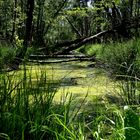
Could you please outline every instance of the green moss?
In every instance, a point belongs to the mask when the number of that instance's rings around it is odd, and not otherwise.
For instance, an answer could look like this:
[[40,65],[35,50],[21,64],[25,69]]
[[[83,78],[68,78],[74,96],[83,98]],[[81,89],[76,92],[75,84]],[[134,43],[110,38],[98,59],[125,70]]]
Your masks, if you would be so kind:
[[[45,65],[27,65],[26,68],[26,76],[32,78],[32,81],[36,82],[38,77],[43,74],[45,74],[47,79],[46,83],[55,83],[53,84],[58,83],[59,89],[57,90],[56,97],[55,99],[58,100],[63,94],[68,93],[72,93],[79,96],[84,97],[88,92],[88,97],[91,98],[95,96],[100,96],[104,95],[113,89],[115,83],[108,78],[103,72],[95,68],[88,68],[89,62],[70,62],[68,63],[55,64]],[[16,71],[14,78],[17,79],[21,79],[21,75],[24,75],[23,66],[21,66],[21,71],[20,69],[17,73]],[[13,73],[12,71],[11,74]]]

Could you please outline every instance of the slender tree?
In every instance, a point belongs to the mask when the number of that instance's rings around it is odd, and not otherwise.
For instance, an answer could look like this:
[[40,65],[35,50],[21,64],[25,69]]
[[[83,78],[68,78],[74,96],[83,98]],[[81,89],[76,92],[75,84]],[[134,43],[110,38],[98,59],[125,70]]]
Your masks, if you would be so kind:
[[13,25],[12,29],[11,42],[13,42],[16,29],[16,25],[17,11],[17,0],[14,1],[13,14]]
[[32,36],[32,32],[31,34],[32,28],[33,15],[34,5],[34,0],[27,0],[27,4],[26,15],[27,16],[26,21],[26,30],[24,40],[22,49],[18,52],[11,66],[12,69],[18,69],[19,66],[22,62],[26,53],[27,49],[29,46],[31,42]]

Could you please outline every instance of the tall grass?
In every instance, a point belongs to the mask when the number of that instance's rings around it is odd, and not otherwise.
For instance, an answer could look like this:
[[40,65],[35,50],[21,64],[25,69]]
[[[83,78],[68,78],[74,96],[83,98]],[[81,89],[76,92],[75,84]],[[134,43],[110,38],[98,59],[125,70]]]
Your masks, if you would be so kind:
[[106,138],[115,139],[116,135],[121,139],[124,132],[120,130],[123,129],[123,121],[121,111],[118,111],[120,114],[116,112],[119,109],[114,110],[107,106],[105,106],[98,101],[98,98],[95,105],[92,101],[90,105],[86,100],[86,96],[84,99],[77,99],[70,94],[66,94],[61,98],[60,102],[55,102],[54,97],[59,87],[59,83],[54,82],[55,84],[47,79],[47,76],[45,72],[40,72],[40,74],[36,74],[36,79],[32,79],[32,75],[28,74],[25,67],[23,72],[17,75],[17,72],[8,73],[4,73],[0,75],[0,139],[17,140],[37,140],[78,140],[99,139]]
[[[108,65],[107,69],[114,72],[118,76],[122,77],[120,82],[121,96],[124,101],[122,105],[128,105],[129,107],[123,111],[123,106],[113,105],[107,102],[103,103],[101,102],[102,98],[98,98],[90,102],[86,100],[87,94],[84,99],[75,98],[72,94],[65,93],[59,103],[54,100],[61,81],[50,81],[47,77],[47,71],[40,71],[40,73],[36,73],[36,77],[33,79],[32,73],[28,73],[26,68],[26,64],[23,65],[23,69],[18,75],[17,72],[3,73],[0,74],[0,139],[9,140],[100,140],[104,139],[115,140],[130,140],[128,139],[138,140],[140,136],[139,109],[139,104],[140,98],[139,93],[139,85],[138,68],[139,62],[137,61],[138,56],[129,63],[128,63],[127,59],[121,59],[130,54],[124,51],[127,55],[123,55],[123,57],[119,59],[119,56],[110,54],[111,56],[109,61],[109,59],[106,51],[107,58],[105,59]],[[128,48],[134,45],[134,41]],[[123,73],[129,69],[129,73]],[[128,66],[124,68],[121,72],[121,70],[124,66]],[[120,48],[120,44],[116,47]],[[127,65],[122,65],[124,64],[125,61]]]
[[124,126],[123,128],[125,131],[124,135],[126,140],[134,139],[135,140],[140,139],[140,131],[139,112],[138,107],[139,109],[140,97],[140,92],[139,88],[140,84],[140,78],[139,80],[140,74],[140,63],[139,59],[140,53],[139,47],[140,45],[140,41],[139,39],[135,39],[127,42],[119,43],[114,43],[107,45],[106,44],[103,48],[103,54],[101,59],[106,63],[105,67],[110,76],[113,77],[118,80],[120,92],[120,96],[123,101],[122,105],[128,105],[128,110],[127,108],[124,112]]
[[7,43],[0,43],[0,72],[8,66],[12,61],[16,53],[17,49],[17,48],[12,46],[11,44]]
[[29,140],[43,139],[54,140],[59,139],[57,140],[64,139],[74,139],[72,140],[84,138],[82,122],[81,124],[74,122],[75,118],[78,113],[75,109],[74,104],[72,105],[74,109],[72,110],[70,109],[73,101],[73,97],[66,94],[65,99],[60,101],[60,103],[54,101],[54,97],[58,88],[56,81],[54,86],[51,81],[48,81],[47,77],[45,72],[42,71],[40,75],[36,74],[36,79],[32,79],[32,76],[26,74],[26,68],[23,73],[22,72],[18,78],[15,73],[4,73],[0,75],[0,139],[18,140],[20,139],[24,140],[31,139]]
[[135,76],[139,77],[140,75],[139,76],[140,71],[139,66],[140,64],[139,59],[140,49],[139,51],[140,40],[138,39],[136,40],[131,40],[127,42],[119,43],[105,44],[103,47],[102,54],[102,58],[101,58],[103,62],[105,62],[106,69],[110,75],[116,77],[116,78],[120,78],[125,79],[125,77],[130,76],[135,77]]
[[[116,107],[114,108],[117,113],[117,115],[114,114],[114,110],[113,110],[109,113],[114,115],[113,116],[113,117],[107,115],[105,112],[98,117],[96,118],[100,120],[99,122],[98,120],[98,125],[95,126],[95,128],[98,128],[94,134],[97,140],[98,139],[106,138],[109,139],[120,139],[120,140],[124,139],[128,140],[133,139],[135,140],[140,139],[140,134],[139,136],[140,130],[139,115],[139,110],[138,110],[140,102],[140,60],[139,62],[140,58],[139,59],[140,53],[139,47],[140,45],[140,40],[138,39],[134,39],[136,40],[131,40],[127,42],[120,42],[122,43],[117,42],[108,44],[105,44],[101,46],[99,46],[100,48],[95,49],[94,46],[88,47],[91,49],[89,50],[84,48],[81,48],[82,51],[87,53],[91,50],[90,54],[96,54],[97,52],[97,57],[101,60],[102,64],[102,68],[104,68],[110,77],[115,79],[115,83],[117,79],[117,82],[119,86],[117,90],[119,89],[120,101],[122,106],[128,105],[129,109],[124,111],[122,108],[118,108]],[[110,133],[108,138],[106,132]],[[116,116],[115,118],[114,120],[114,116]],[[108,122],[108,126],[107,124],[106,122]]]

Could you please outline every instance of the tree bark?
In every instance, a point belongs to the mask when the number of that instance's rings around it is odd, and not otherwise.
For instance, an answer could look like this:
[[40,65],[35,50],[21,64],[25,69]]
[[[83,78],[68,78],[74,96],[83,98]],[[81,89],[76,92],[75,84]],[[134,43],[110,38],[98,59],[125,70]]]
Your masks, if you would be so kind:
[[26,53],[27,49],[29,46],[31,42],[32,36],[31,32],[32,30],[32,24],[33,16],[34,4],[34,0],[27,0],[27,9],[26,13],[27,17],[26,22],[26,30],[24,40],[22,49],[20,50],[19,51],[16,55],[15,60],[14,58],[13,62],[10,67],[11,69],[15,70],[19,68],[19,66],[22,62]]
[[[89,42],[95,40],[99,39],[100,37],[106,35],[107,33],[111,34],[109,33],[114,33],[114,30],[108,30],[100,32],[95,35],[88,37],[87,38],[79,39],[79,42],[74,41],[72,41],[73,43],[68,43],[72,45],[68,46],[67,48],[66,46],[64,47],[59,51],[55,53],[54,54],[54,55],[67,54],[71,51],[77,49],[83,45],[84,45]],[[76,45],[75,43],[76,42]]]
[[96,60],[96,58],[95,57],[87,58],[89,57],[85,58],[74,58],[62,60],[51,60],[53,61],[46,60],[48,61],[44,60],[29,60],[29,62],[35,63],[46,64],[57,63],[61,63],[75,61],[90,61],[95,62]]
[[11,40],[10,39],[11,43],[13,42],[16,28],[16,24],[17,12],[17,0],[14,1],[13,14],[13,26]]

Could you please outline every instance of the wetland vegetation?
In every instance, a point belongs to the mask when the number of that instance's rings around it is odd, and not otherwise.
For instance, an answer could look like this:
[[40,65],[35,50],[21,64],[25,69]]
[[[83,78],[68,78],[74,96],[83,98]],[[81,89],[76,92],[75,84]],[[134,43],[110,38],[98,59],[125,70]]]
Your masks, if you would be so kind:
[[[108,65],[112,66],[111,62],[114,63],[114,60],[106,64],[108,64],[106,69],[105,64],[104,68],[98,66],[90,67],[94,62],[85,62],[78,61],[74,62],[66,62],[54,64],[39,64],[27,62],[20,66],[19,70],[15,71],[7,72],[2,71],[0,78],[0,89],[1,97],[0,95],[1,111],[0,118],[1,131],[0,135],[1,139],[51,139],[69,139],[78,140],[98,139],[105,138],[103,139],[121,140],[125,139],[127,134],[128,138],[136,136],[136,139],[139,138],[139,103],[140,99],[139,90],[139,77],[131,77],[127,75],[120,75],[124,78],[119,79],[113,76],[110,76],[108,69],[111,70]],[[113,58],[109,56],[99,55],[103,51],[98,50],[100,52],[98,55],[101,60],[103,56],[103,59]],[[116,65],[116,71],[120,72],[118,65]]]
[[111,2],[107,0],[59,0],[55,1],[49,0],[1,0],[0,3],[0,140],[140,140],[140,41],[139,2],[136,0],[112,0]]

